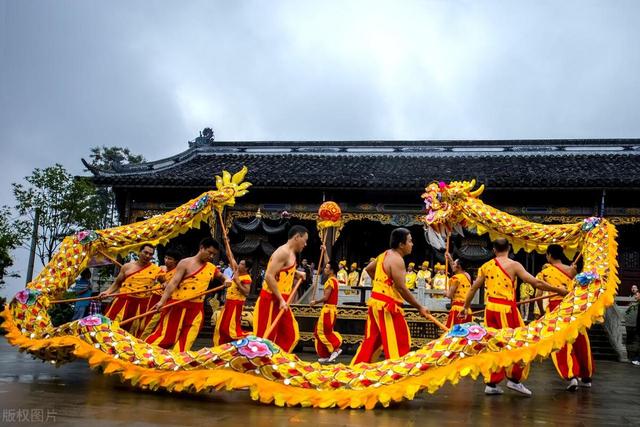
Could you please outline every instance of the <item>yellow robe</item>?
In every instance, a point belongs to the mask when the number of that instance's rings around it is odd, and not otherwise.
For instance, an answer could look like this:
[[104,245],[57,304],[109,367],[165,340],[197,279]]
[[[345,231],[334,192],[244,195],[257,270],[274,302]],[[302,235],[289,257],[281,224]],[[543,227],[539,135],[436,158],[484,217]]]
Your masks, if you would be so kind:
[[352,287],[358,286],[359,280],[359,275],[358,271],[353,271],[348,274],[348,285]]
[[407,272],[405,276],[405,281],[406,287],[410,290],[415,289],[416,285],[417,277],[417,273],[413,271],[409,272]]

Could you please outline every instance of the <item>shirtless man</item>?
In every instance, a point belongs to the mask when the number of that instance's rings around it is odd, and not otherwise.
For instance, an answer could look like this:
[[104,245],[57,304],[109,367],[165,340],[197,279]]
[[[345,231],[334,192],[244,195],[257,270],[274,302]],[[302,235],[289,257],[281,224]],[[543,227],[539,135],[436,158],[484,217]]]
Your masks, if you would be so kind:
[[198,254],[184,259],[179,262],[171,279],[165,286],[165,290],[160,300],[152,309],[160,311],[165,304],[180,301],[182,302],[162,311],[157,327],[146,340],[147,343],[160,346],[164,348],[172,348],[177,351],[188,351],[197,337],[203,322],[204,312],[203,304],[205,296],[198,295],[207,290],[212,279],[221,279],[227,286],[231,286],[231,280],[222,274],[217,267],[210,262],[220,251],[219,243],[210,238],[205,238],[200,243]]
[[262,288],[254,309],[253,324],[254,334],[259,337],[263,337],[280,310],[284,310],[282,317],[268,338],[287,352],[292,352],[299,340],[299,331],[297,322],[286,302],[293,289],[295,277],[304,280],[306,276],[304,272],[296,270],[296,264],[297,255],[307,246],[308,232],[304,226],[296,225],[291,228],[288,234],[288,241],[274,251],[268,263]]
[[418,310],[423,317],[427,318],[429,313],[427,309],[420,304],[406,286],[406,269],[404,258],[412,252],[413,243],[411,233],[405,228],[397,228],[392,231],[390,238],[390,249],[382,253],[366,267],[366,271],[372,278],[373,287],[371,295],[367,303],[368,307],[368,315],[365,327],[365,336],[350,364],[354,365],[363,362],[367,363],[372,362],[382,348],[386,358],[398,358],[409,352],[411,345],[411,339],[408,326],[404,316],[402,306],[405,300]]
[[[151,262],[155,252],[155,246],[146,243],[141,246],[137,260],[126,263],[121,269],[111,286],[98,295],[102,298],[108,297],[112,294],[121,292],[129,294],[115,297],[105,315],[115,321],[121,322],[145,312],[147,308],[152,289],[156,286],[156,279],[162,272],[161,268]],[[144,330],[146,319],[139,319],[127,325],[124,329],[130,332],[133,336],[140,337]]]

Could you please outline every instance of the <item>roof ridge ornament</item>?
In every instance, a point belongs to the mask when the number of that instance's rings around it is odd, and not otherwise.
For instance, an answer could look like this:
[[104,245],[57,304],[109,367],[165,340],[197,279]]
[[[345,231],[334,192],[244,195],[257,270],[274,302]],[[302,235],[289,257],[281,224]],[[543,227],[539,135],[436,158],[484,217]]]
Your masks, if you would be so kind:
[[194,148],[210,146],[214,146],[215,134],[211,127],[206,127],[200,132],[200,136],[196,137],[194,141],[188,141],[189,148]]

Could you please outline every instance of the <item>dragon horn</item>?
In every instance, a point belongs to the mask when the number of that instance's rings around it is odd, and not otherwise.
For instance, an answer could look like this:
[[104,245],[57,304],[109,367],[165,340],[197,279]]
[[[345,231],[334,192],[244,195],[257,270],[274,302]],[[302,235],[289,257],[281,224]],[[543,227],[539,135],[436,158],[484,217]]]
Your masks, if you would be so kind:
[[484,184],[483,184],[475,190],[469,193],[471,197],[477,198],[484,190]]
[[235,184],[240,184],[246,175],[248,171],[247,167],[243,165],[242,169],[233,175],[231,181]]

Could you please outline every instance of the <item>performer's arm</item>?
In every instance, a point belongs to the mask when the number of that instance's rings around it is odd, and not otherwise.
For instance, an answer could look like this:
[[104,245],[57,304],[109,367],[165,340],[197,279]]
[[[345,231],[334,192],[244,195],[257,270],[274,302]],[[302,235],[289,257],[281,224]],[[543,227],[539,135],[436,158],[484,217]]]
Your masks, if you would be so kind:
[[452,299],[455,294],[458,284],[458,279],[454,277],[455,278],[451,278],[449,287],[445,292],[445,296],[450,299]]
[[228,238],[228,237],[225,233],[223,241],[224,239],[225,248],[230,267],[234,272],[237,268],[237,264],[238,265],[235,259],[231,250],[230,245]]
[[296,270],[295,273],[295,277],[304,281],[306,278],[306,272],[304,271]]
[[183,278],[186,274],[186,269],[187,261],[180,261],[176,267],[176,271],[170,281],[165,285],[165,289],[161,298],[160,301],[153,306],[152,309],[157,311],[161,309],[174,291]]
[[479,271],[476,279],[471,287],[468,292],[465,299],[464,307],[461,313],[463,315],[471,311],[470,306],[474,296],[478,289],[479,289],[483,286],[485,281],[485,277],[482,271]]
[[285,267],[289,259],[288,253],[284,251],[275,251],[269,263],[265,275],[265,280],[274,297],[279,301],[281,310],[287,310],[288,306],[277,286],[276,274]]
[[519,263],[517,263],[516,268],[516,275],[522,280],[529,283],[537,289],[557,293],[563,296],[567,294],[567,290],[561,288],[555,287],[546,282],[535,277],[526,271],[523,266]]
[[418,310],[423,317],[428,318],[429,310],[418,302],[414,295],[410,292],[406,286],[406,269],[404,266],[404,262],[400,256],[398,258],[390,260],[390,265],[391,275],[396,289],[407,302]]
[[[217,279],[223,282],[223,283],[226,287],[230,287],[232,283],[232,279],[223,274],[220,270],[216,268],[216,271],[214,275],[214,279]],[[237,265],[236,263],[236,268],[234,271],[233,277],[237,277]]]
[[329,296],[330,297],[333,290],[331,286],[327,286],[324,290],[323,297],[317,300],[313,300],[310,302],[310,306],[313,306],[320,303],[324,303],[329,300]]
[[[540,313],[543,314],[545,313],[544,305],[542,300],[539,300],[534,303],[537,304]],[[534,289],[534,296],[536,297],[540,297],[543,295],[543,291],[542,290]]]
[[[450,273],[454,273],[453,265],[454,261],[450,253],[446,251],[445,256],[445,257],[448,261],[448,269],[452,272]],[[446,272],[447,274],[449,273],[447,272]]]
[[125,270],[129,271],[126,265],[121,268],[119,273],[114,281],[108,289],[100,293],[99,296],[101,298],[107,297],[118,290],[122,284],[125,279],[126,275]]

